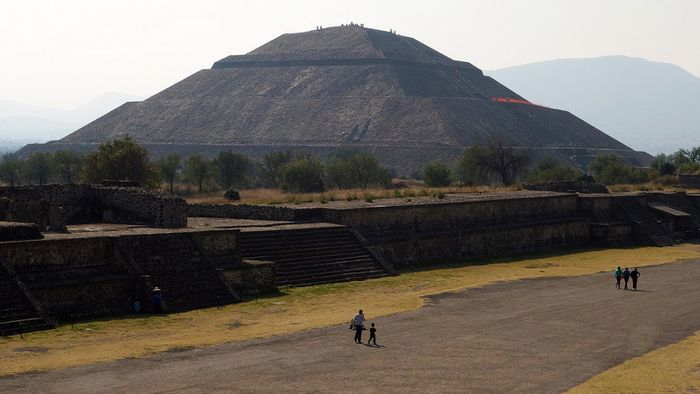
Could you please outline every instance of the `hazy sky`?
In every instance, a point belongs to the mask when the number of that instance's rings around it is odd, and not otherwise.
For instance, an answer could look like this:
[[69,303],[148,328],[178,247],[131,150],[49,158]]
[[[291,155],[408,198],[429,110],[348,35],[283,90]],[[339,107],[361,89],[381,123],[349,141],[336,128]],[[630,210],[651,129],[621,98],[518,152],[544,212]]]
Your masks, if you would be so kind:
[[229,54],[243,54],[283,33],[311,30],[317,25],[331,26],[352,21],[383,30],[395,29],[401,34],[411,36],[455,59],[469,61],[483,69],[492,69],[556,58],[585,57],[620,54],[674,63],[700,76],[700,0],[529,0],[467,1],[449,0],[409,1],[357,0],[337,2],[326,0],[265,1],[151,0],[2,0],[0,11],[0,98],[41,105],[69,108],[77,106],[105,92],[116,91],[143,96],[149,96]]

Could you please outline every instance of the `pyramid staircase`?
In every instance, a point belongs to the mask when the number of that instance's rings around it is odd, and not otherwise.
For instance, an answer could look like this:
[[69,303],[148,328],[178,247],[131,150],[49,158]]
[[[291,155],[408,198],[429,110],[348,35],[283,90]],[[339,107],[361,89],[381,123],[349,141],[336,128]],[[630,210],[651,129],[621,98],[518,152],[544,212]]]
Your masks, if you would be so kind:
[[163,298],[163,304],[167,311],[174,312],[228,304],[241,300],[223,276],[220,270],[217,270],[201,249],[196,240],[186,234],[174,234],[159,238],[158,242],[151,242],[139,240],[134,242],[123,241],[119,248],[128,259],[132,270],[141,277],[142,287],[151,289],[156,286],[162,290]]
[[271,261],[275,263],[278,286],[301,286],[358,280],[381,277],[390,274],[390,268],[380,261],[380,257],[363,245],[361,241],[349,228],[340,226],[286,230],[245,231],[240,234],[240,253],[246,259]]
[[651,243],[657,246],[671,246],[677,243],[673,237],[665,231],[651,213],[634,197],[625,197],[619,204],[629,219],[636,224],[637,228],[644,234]]
[[31,300],[23,286],[17,281],[13,272],[0,262],[0,336],[11,335],[53,328],[53,325],[44,317],[39,305]]

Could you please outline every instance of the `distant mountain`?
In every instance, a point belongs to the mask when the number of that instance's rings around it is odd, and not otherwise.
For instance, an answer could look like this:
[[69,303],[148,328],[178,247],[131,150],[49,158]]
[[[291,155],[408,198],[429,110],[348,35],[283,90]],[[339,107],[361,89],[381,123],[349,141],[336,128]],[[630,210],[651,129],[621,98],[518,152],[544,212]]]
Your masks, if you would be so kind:
[[128,101],[141,100],[141,97],[121,93],[111,92],[102,95],[72,110],[68,110],[36,106],[9,100],[0,100],[0,150],[4,150],[29,143],[44,142],[61,138]]
[[535,103],[556,108],[566,109],[634,149],[646,151],[650,153],[671,152],[681,147],[700,146],[700,78],[672,64],[653,62],[644,59],[621,56],[610,56],[590,59],[561,59],[484,72]]

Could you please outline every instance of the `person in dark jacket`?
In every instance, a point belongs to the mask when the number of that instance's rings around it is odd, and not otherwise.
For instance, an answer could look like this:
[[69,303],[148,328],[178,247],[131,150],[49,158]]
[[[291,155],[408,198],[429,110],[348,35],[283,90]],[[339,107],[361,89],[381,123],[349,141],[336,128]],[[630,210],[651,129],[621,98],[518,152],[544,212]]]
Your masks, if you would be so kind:
[[628,283],[630,276],[630,272],[628,268],[626,267],[623,272],[622,274],[624,281],[625,284],[624,289],[627,290],[628,288]]
[[616,288],[619,289],[621,288],[621,282],[623,274],[623,273],[620,267],[618,265],[617,269],[614,274],[614,278],[616,279]]
[[636,268],[630,273],[630,277],[632,278],[632,284],[633,290],[636,290],[637,288],[637,284],[639,276],[640,278],[640,273],[638,270],[638,268]]

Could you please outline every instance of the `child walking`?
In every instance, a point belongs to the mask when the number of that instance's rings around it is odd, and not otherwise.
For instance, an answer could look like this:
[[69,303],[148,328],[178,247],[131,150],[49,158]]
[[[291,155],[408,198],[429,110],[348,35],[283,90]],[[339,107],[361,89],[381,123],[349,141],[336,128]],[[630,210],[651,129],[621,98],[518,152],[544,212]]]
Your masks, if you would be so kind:
[[373,341],[374,345],[377,345],[376,338],[376,332],[375,323],[371,323],[370,331],[370,335],[369,339],[367,343],[368,344]]

